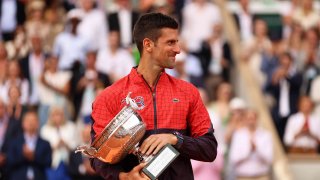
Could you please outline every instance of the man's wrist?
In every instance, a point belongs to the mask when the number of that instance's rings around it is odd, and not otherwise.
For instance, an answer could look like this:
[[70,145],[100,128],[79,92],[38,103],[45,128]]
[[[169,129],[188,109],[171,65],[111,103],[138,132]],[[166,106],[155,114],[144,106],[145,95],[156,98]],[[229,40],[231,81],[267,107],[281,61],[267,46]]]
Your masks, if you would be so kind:
[[123,172],[120,172],[119,175],[119,180],[123,180],[128,179],[126,178],[127,174],[128,173]]
[[184,138],[182,134],[176,131],[174,132],[173,133],[173,134],[177,139],[176,143],[174,145],[175,148],[180,149],[184,141]]

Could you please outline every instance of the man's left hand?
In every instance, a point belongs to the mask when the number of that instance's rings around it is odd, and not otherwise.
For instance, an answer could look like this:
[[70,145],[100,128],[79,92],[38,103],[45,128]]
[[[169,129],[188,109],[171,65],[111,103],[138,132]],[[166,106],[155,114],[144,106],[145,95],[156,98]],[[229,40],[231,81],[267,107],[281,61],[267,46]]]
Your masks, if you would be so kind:
[[172,134],[154,134],[145,139],[142,144],[140,148],[140,152],[143,154],[148,155],[153,154],[157,154],[157,153],[161,148],[167,144],[176,145],[178,140],[176,136]]

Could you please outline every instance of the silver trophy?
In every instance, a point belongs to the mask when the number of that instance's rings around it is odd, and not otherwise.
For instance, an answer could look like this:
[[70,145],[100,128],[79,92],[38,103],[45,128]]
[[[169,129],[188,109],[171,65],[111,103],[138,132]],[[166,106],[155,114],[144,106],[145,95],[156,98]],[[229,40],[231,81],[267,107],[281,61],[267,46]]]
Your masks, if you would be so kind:
[[127,154],[131,153],[137,156],[140,162],[148,162],[147,166],[142,171],[151,178],[149,179],[156,179],[161,173],[179,154],[171,145],[167,145],[162,148],[158,154],[154,156],[152,155],[147,156],[140,153],[139,150],[139,142],[144,135],[146,130],[146,126],[142,120],[141,116],[136,112],[144,107],[142,106],[138,106],[134,100],[130,98],[130,92],[126,98],[126,105],[110,122],[104,129],[100,135],[98,135],[90,147],[86,146],[79,146],[75,152],[81,152],[86,155],[92,158],[97,158],[102,161],[111,164],[117,163],[123,159]]

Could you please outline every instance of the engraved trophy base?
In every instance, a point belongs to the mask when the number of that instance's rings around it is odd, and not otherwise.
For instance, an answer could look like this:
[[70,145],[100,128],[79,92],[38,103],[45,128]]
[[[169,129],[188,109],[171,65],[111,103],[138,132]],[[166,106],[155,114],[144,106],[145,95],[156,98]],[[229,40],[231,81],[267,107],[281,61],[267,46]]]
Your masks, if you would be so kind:
[[179,155],[180,154],[172,145],[168,144],[167,144],[154,156],[150,159],[146,160],[147,164],[143,169],[142,172],[146,175],[152,180],[156,180],[161,174]]

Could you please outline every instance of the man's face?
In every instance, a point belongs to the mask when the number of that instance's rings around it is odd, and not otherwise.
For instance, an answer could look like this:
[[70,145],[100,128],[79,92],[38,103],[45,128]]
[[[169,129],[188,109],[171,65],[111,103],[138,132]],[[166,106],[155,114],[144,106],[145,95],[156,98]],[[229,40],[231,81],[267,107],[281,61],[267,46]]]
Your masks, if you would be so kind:
[[39,125],[38,120],[38,118],[36,114],[34,113],[27,113],[24,118],[22,124],[23,129],[25,133],[32,134],[36,134],[38,130]]
[[171,69],[174,68],[175,64],[175,56],[180,53],[180,48],[178,42],[178,30],[176,29],[164,28],[162,29],[161,30],[161,34],[157,41],[155,42],[154,43],[151,54],[152,58],[155,60],[155,64],[163,68],[167,68]]

